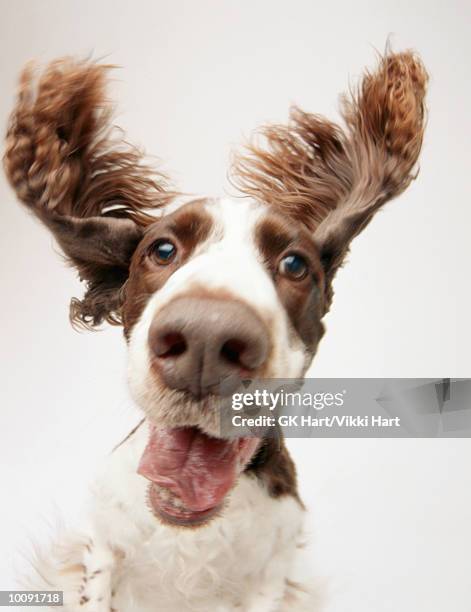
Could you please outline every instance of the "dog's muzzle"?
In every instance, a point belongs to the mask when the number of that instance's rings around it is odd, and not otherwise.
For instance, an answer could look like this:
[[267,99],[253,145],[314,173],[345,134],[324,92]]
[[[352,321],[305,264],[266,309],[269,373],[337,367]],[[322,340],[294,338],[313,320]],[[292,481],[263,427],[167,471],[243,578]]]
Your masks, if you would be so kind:
[[208,297],[185,296],[174,299],[158,312],[149,330],[148,340],[154,364],[157,368],[164,382],[169,388],[188,392],[198,400],[210,394],[222,395],[234,388],[245,378],[249,378],[260,372],[268,358],[270,342],[267,327],[255,311],[246,304],[234,300]]

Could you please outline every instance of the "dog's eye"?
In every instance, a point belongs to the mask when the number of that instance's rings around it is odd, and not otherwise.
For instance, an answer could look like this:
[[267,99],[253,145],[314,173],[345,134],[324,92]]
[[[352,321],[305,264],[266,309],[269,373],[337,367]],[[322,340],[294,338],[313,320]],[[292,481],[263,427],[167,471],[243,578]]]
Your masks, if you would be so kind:
[[284,276],[294,280],[301,280],[308,274],[308,265],[305,259],[300,254],[291,253],[283,257],[279,263],[278,272]]
[[177,250],[176,246],[173,243],[166,239],[162,239],[153,244],[152,251],[155,258],[159,264],[164,265],[169,264],[174,258],[176,254]]

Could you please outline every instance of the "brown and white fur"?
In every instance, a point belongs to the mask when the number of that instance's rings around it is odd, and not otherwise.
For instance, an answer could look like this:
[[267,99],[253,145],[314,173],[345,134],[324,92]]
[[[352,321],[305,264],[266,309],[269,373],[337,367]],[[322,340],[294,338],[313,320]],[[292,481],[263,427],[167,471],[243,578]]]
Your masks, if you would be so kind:
[[[52,231],[64,253],[87,286],[84,298],[71,300],[71,322],[91,328],[105,321],[122,325],[129,348],[129,385],[145,419],[114,451],[93,489],[90,510],[77,534],[63,535],[55,548],[38,561],[36,588],[64,590],[65,610],[86,612],[287,611],[315,610],[317,605],[309,584],[299,584],[293,568],[301,544],[304,508],[297,492],[295,470],[286,448],[270,439],[261,440],[240,459],[240,474],[216,511],[197,525],[190,520],[177,525],[153,506],[149,481],[139,472],[153,432],[190,428],[213,442],[219,437],[217,379],[203,386],[201,371],[173,384],[175,372],[152,347],[152,329],[178,305],[214,306],[237,317],[247,315],[263,338],[260,358],[247,366],[243,344],[231,354],[230,373],[237,377],[287,378],[304,376],[324,331],[322,319],[331,305],[333,279],[355,237],[384,203],[401,193],[415,176],[423,134],[426,73],[416,54],[385,54],[374,73],[366,73],[356,92],[342,101],[344,128],[294,108],[288,125],[265,127],[260,141],[238,158],[233,172],[246,199],[184,199],[167,187],[165,177],[145,165],[139,152],[118,140],[109,128],[110,111],[104,95],[106,66],[64,59],[51,64],[36,81],[31,65],[22,75],[18,100],[9,125],[4,162],[7,176],[19,199]],[[169,261],[162,261],[154,249],[165,240],[176,249]],[[303,274],[294,274],[284,265],[291,254],[301,258]],[[178,515],[183,503],[172,494],[172,507]],[[181,314],[188,326],[198,325],[191,314]]]

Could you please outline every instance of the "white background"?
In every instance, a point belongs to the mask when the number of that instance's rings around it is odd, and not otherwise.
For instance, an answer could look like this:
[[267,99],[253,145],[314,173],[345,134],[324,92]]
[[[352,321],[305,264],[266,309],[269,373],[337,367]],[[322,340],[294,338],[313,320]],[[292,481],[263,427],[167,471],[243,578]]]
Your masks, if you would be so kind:
[[[328,330],[312,370],[312,376],[469,377],[470,311],[469,269],[470,195],[470,3],[463,1],[438,2],[413,0],[336,2],[292,1],[132,1],[0,0],[0,125],[5,126],[20,68],[31,57],[43,61],[65,54],[100,57],[123,66],[115,75],[112,91],[119,104],[118,120],[133,141],[161,158],[181,190],[214,195],[225,193],[229,152],[264,121],[285,121],[290,103],[337,118],[337,95],[368,66],[374,65],[375,49],[383,49],[389,34],[395,49],[413,47],[420,52],[431,74],[429,102],[430,114],[419,178],[400,199],[390,204],[355,242],[348,265],[337,275],[335,304],[326,321]],[[43,542],[55,531],[57,522],[74,516],[99,461],[139,418],[125,388],[125,346],[119,329],[77,334],[68,325],[69,297],[80,294],[79,283],[55,254],[51,237],[18,206],[3,177],[0,181],[2,364],[0,450],[0,590],[14,587],[13,574],[26,569],[32,541]],[[293,440],[289,442],[298,465],[302,495],[310,511],[308,520],[313,564],[324,585],[328,612],[469,612],[471,608],[471,444],[469,440]]]

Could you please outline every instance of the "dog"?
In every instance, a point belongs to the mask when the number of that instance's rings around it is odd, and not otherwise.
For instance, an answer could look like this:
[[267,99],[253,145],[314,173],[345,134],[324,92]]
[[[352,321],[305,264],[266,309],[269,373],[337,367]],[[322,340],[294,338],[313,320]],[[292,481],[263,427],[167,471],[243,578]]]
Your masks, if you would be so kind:
[[37,77],[31,65],[21,75],[18,99],[8,126],[4,164],[8,180],[22,203],[49,229],[86,286],[83,298],[71,300],[70,313],[72,324],[91,329],[105,322],[122,326],[129,349],[129,385],[134,399],[143,412],[143,420],[112,453],[93,489],[90,511],[78,533],[62,535],[54,548],[37,560],[36,588],[64,591],[64,610],[88,612],[276,612],[316,611],[316,596],[310,585],[298,582],[293,567],[303,539],[304,507],[298,493],[295,468],[284,442],[268,437],[225,438],[220,432],[221,382],[236,387],[247,378],[303,378],[324,333],[323,318],[332,304],[334,275],[345,260],[350,244],[385,203],[403,192],[416,176],[425,123],[426,70],[417,54],[387,52],[342,102],[343,127],[294,107],[287,125],[266,126],[234,161],[233,176],[243,198],[184,198],[171,188],[165,174],[148,166],[141,152],[124,142],[111,124],[111,111],[105,95],[108,66],[65,58],[52,63]]

